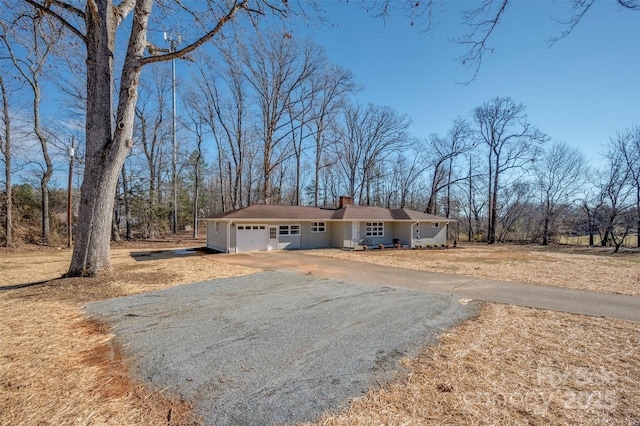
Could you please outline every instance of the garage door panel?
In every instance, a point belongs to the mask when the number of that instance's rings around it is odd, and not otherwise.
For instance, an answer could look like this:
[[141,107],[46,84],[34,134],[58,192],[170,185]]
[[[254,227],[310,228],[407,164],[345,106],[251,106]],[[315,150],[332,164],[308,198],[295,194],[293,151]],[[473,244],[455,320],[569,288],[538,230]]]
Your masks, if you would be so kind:
[[268,237],[267,230],[265,225],[259,225],[250,224],[246,225],[239,225],[236,229],[236,244],[237,252],[260,251],[267,250],[268,242]]

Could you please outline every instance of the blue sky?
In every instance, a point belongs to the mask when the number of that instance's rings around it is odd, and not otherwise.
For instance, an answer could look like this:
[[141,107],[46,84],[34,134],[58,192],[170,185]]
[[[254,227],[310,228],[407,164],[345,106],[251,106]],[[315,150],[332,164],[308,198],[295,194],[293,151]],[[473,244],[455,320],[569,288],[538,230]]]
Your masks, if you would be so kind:
[[471,118],[473,109],[496,96],[509,96],[525,105],[529,120],[554,140],[566,142],[580,148],[595,166],[598,162],[598,155],[604,153],[610,137],[618,131],[640,124],[640,13],[622,9],[612,0],[597,2],[570,35],[550,47],[549,39],[562,33],[564,27],[552,18],[565,20],[569,16],[568,3],[561,1],[516,1],[508,8],[500,25],[488,43],[495,51],[486,55],[477,78],[468,85],[458,84],[470,79],[474,72],[455,61],[465,50],[450,41],[463,35],[465,29],[461,24],[461,11],[474,6],[477,2],[449,1],[435,8],[435,26],[426,33],[399,13],[384,22],[365,13],[357,2],[326,1],[321,3],[333,25],[313,29],[313,38],[326,49],[331,60],[353,71],[357,81],[365,88],[357,96],[358,101],[391,106],[413,118],[412,134],[423,138],[432,133],[445,134],[456,116]]
[[[399,12],[385,21],[367,14],[359,1],[319,0],[326,13],[326,18],[334,25],[315,25],[304,29],[294,25],[294,34],[302,37],[309,31],[314,40],[325,48],[331,60],[354,72],[356,80],[364,89],[357,94],[358,101],[390,106],[413,118],[411,133],[417,137],[428,137],[430,133],[446,134],[457,115],[471,120],[473,109],[496,96],[509,96],[525,105],[530,121],[554,140],[567,142],[580,148],[593,165],[597,166],[609,140],[616,132],[640,124],[640,13],[623,9],[614,0],[599,0],[568,37],[549,47],[549,39],[560,34],[565,28],[551,18],[566,19],[569,15],[569,2],[560,0],[512,1],[489,44],[495,51],[487,54],[476,79],[468,85],[458,84],[472,77],[473,72],[455,60],[465,51],[449,40],[463,36],[465,29],[461,24],[461,12],[477,5],[476,1],[436,0],[434,26],[426,33]],[[53,92],[43,98],[43,108],[59,108],[59,97]],[[189,72],[187,65],[178,60],[179,76]],[[62,149],[51,153],[66,161],[66,155]],[[161,31],[156,31],[157,43],[162,44]]]

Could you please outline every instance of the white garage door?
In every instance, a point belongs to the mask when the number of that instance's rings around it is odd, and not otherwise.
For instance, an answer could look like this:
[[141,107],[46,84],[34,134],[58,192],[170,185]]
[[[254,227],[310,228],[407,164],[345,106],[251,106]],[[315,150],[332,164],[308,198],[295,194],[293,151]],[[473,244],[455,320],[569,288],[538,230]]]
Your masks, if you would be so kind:
[[238,225],[236,232],[236,238],[237,252],[260,251],[266,251],[268,244],[268,237],[266,225]]

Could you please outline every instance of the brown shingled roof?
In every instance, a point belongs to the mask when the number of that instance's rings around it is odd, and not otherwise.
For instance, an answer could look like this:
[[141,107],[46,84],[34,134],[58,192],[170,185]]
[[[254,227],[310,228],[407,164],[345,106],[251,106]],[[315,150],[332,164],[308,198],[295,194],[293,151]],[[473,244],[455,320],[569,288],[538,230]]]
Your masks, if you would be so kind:
[[334,211],[333,209],[324,209],[316,207],[294,206],[258,205],[253,205],[248,207],[224,213],[215,217],[234,219],[304,219],[308,220],[319,219],[330,219]]
[[405,214],[409,220],[415,220],[437,222],[447,221],[450,222],[456,222],[456,220],[440,216],[434,215],[412,210],[406,209],[396,209],[403,213],[398,213],[398,216],[394,219],[401,220],[405,218],[400,216],[400,215],[404,216]]
[[388,209],[379,207],[348,205],[342,208],[332,209],[315,207],[297,206],[253,205],[248,207],[224,213],[213,218],[239,219],[304,220],[360,220],[383,221],[426,221],[437,222],[448,221],[452,222],[455,220],[407,209]]

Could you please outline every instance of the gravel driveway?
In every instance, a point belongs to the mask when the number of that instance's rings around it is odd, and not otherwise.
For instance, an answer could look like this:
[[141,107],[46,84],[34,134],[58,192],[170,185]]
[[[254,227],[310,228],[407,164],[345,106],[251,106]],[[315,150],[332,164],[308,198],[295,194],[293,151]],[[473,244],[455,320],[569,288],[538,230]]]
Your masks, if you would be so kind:
[[134,378],[194,404],[196,412],[207,425],[258,425],[287,424],[316,420],[324,411],[343,407],[351,398],[356,397],[394,377],[398,372],[397,360],[404,355],[415,355],[419,349],[434,342],[437,335],[453,325],[474,315],[477,306],[459,303],[457,297],[384,287],[367,286],[285,272],[262,272],[251,275],[185,285],[164,290],[88,304],[85,309],[90,316],[115,326],[116,339],[132,362]]

